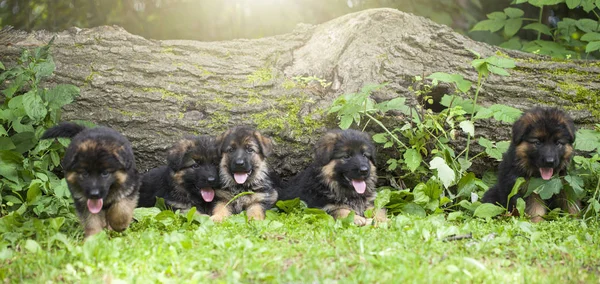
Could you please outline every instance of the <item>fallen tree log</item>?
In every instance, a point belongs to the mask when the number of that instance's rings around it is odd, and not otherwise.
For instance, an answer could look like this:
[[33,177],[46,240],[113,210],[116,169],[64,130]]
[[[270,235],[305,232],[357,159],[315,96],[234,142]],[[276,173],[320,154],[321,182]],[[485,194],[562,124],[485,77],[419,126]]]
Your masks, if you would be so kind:
[[[419,102],[410,89],[414,77],[438,72],[457,73],[475,83],[478,74],[469,65],[475,51],[486,57],[499,52],[515,59],[518,65],[508,77],[493,76],[483,85],[478,102],[484,105],[499,103],[523,109],[536,105],[554,105],[566,108],[579,126],[600,122],[600,63],[585,61],[557,61],[544,57],[507,50],[474,41],[430,20],[391,9],[374,9],[347,15],[317,26],[300,25],[291,33],[260,39],[245,39],[217,42],[174,40],[157,41],[130,34],[118,27],[106,26],[89,29],[72,28],[60,33],[6,31],[0,34],[0,60],[9,66],[18,56],[21,49],[43,45],[56,35],[52,52],[57,69],[47,84],[69,83],[81,87],[81,95],[75,102],[65,107],[63,118],[67,120],[81,119],[112,127],[124,133],[133,143],[141,171],[163,163],[166,148],[182,136],[192,134],[217,134],[229,127],[240,124],[252,125],[276,139],[277,145],[272,162],[274,168],[283,175],[288,175],[305,166],[312,156],[311,146],[327,127],[335,127],[334,123],[325,119],[327,106],[339,95],[358,91],[366,84],[387,82],[386,87],[376,92],[373,98],[380,100],[401,96],[406,97],[408,104],[414,105]],[[492,140],[505,140],[509,138],[509,125],[487,120],[477,125],[477,134]],[[328,85],[303,82],[312,76],[332,83]]]

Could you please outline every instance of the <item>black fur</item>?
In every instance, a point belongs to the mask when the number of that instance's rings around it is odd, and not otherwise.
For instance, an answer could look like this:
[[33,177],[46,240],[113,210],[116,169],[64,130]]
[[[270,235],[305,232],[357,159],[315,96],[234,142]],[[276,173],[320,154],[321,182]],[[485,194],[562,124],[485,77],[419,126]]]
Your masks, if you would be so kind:
[[168,165],[155,168],[144,174],[140,191],[140,198],[139,207],[153,207],[157,197],[164,198],[166,205],[175,210],[187,210],[195,206],[198,213],[211,214],[214,200],[205,200],[201,193],[202,189],[210,191],[220,188],[218,168],[220,156],[214,138],[206,136],[184,138],[172,147],[168,154]]
[[[71,123],[62,123],[45,131],[42,137],[46,139],[60,137],[72,138],[61,163],[69,189],[73,198],[77,212],[86,230],[86,237],[95,233],[106,227],[119,231],[126,229],[131,220],[133,210],[137,203],[139,191],[139,178],[132,149],[128,140],[115,130],[106,127],[88,128]],[[98,208],[102,204],[100,212],[92,213],[93,208]],[[97,206],[89,206],[93,203]]]
[[[499,166],[497,183],[484,194],[481,202],[492,203],[506,206],[508,197],[517,178],[541,177],[541,169],[552,169],[553,174],[563,174],[572,157],[572,145],[575,140],[575,127],[571,118],[561,110],[556,108],[542,108],[538,107],[525,112],[513,125],[511,143]],[[525,194],[521,189],[508,203],[509,211],[515,208],[517,199]],[[554,206],[558,203],[556,194],[546,205]]]
[[[376,181],[375,148],[369,136],[362,132],[354,130],[332,130],[325,134],[315,145],[315,159],[306,169],[289,180],[280,192],[280,200],[299,198],[312,208],[320,208],[337,217],[344,217],[337,215],[336,211],[342,209],[354,211],[359,216],[363,216],[366,210],[373,207],[373,202],[376,196],[375,185]],[[352,180],[365,182],[366,186],[365,191],[361,193],[352,185]]]

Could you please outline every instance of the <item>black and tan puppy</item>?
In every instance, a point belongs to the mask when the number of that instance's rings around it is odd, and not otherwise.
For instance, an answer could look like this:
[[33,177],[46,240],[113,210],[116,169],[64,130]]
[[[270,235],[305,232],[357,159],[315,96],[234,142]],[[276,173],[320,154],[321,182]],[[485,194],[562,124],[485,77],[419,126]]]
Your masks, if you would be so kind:
[[[369,222],[364,216],[365,211],[374,207],[376,177],[375,156],[375,148],[369,136],[362,132],[354,130],[333,130],[326,133],[315,145],[315,160],[309,167],[291,179],[280,193],[280,200],[299,198],[307,203],[308,207],[323,209],[335,218],[343,218],[348,216],[351,211],[355,211],[354,223],[358,225],[365,225]],[[376,221],[383,221],[387,220],[385,208],[374,212]]]
[[138,207],[151,207],[155,205],[156,197],[164,198],[165,204],[173,210],[188,210],[192,207],[196,207],[198,213],[211,215],[215,193],[214,189],[219,187],[219,177],[218,170],[220,157],[214,137],[206,136],[198,137],[187,137],[177,142],[168,152],[167,159],[168,165],[155,168],[144,174],[142,180],[142,184],[140,188],[140,199]]
[[[524,113],[514,124],[512,128],[512,141],[499,167],[497,184],[487,191],[482,198],[482,202],[499,204],[505,207],[509,195],[515,182],[518,177],[528,178],[533,177],[540,177],[545,180],[549,180],[554,175],[563,173],[570,161],[573,153],[573,143],[575,139],[575,127],[571,118],[564,112],[556,108],[546,108],[536,107]],[[532,217],[532,221],[536,222],[541,221],[548,208],[560,207],[572,214],[577,214],[579,210],[576,200],[569,200],[563,191],[546,201],[542,200],[538,194],[532,193],[526,200],[526,213]],[[508,202],[508,210],[513,210],[516,205],[516,200],[524,194],[520,192]]]
[[137,204],[139,192],[139,178],[132,149],[128,140],[115,130],[106,127],[88,128],[72,123],[63,123],[49,129],[43,134],[42,139],[61,137],[72,138],[62,161],[62,165],[67,183],[75,204],[76,210],[84,228],[86,237],[90,236],[99,232],[104,228],[122,231],[128,227],[132,219],[133,211]]
[[[226,131],[217,138],[217,143],[222,154],[220,165],[220,174],[222,188],[215,191],[216,202],[211,219],[218,222],[231,215],[245,210],[249,219],[261,220],[265,219],[265,211],[273,206],[277,199],[278,178],[270,169],[266,160],[272,150],[272,143],[271,139],[262,135],[257,131],[249,127],[239,126]],[[233,200],[234,196],[243,192],[251,192],[252,194],[243,195]]]

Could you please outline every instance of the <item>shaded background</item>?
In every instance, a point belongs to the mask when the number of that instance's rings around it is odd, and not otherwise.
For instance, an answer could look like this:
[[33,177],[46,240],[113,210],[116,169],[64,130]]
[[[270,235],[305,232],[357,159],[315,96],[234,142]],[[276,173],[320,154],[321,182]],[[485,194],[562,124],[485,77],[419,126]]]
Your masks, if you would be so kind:
[[[120,25],[131,33],[154,39],[185,39],[206,41],[225,40],[237,38],[256,38],[291,32],[298,23],[318,24],[346,14],[366,9],[384,7],[393,8],[429,18],[436,22],[450,26],[459,32],[466,33],[478,21],[485,19],[485,14],[502,9],[510,4],[511,0],[273,0],[77,0],[69,1],[47,0],[0,0],[0,26],[10,25],[23,30],[39,30],[60,31],[73,27],[87,28],[103,25]],[[467,33],[476,39],[494,43],[499,36],[490,34]]]

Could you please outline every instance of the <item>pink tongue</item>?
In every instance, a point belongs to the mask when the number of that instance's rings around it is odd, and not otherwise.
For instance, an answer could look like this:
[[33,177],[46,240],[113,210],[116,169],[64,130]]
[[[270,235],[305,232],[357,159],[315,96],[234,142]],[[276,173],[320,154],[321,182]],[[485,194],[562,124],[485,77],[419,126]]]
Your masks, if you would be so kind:
[[214,197],[214,193],[215,193],[213,189],[211,188],[202,188],[201,191],[202,198],[207,202],[211,202],[212,201]]
[[243,184],[247,179],[249,176],[249,174],[244,172],[242,173],[234,173],[234,177],[235,181],[239,184]]
[[553,168],[539,168],[541,176],[544,180],[548,180],[552,178],[553,172]]
[[87,200],[87,204],[89,211],[93,214],[95,214],[99,213],[102,209],[103,203],[103,199],[89,199]]
[[363,180],[359,180],[353,179],[352,182],[352,184],[357,193],[362,194],[365,192],[366,188],[366,182]]

